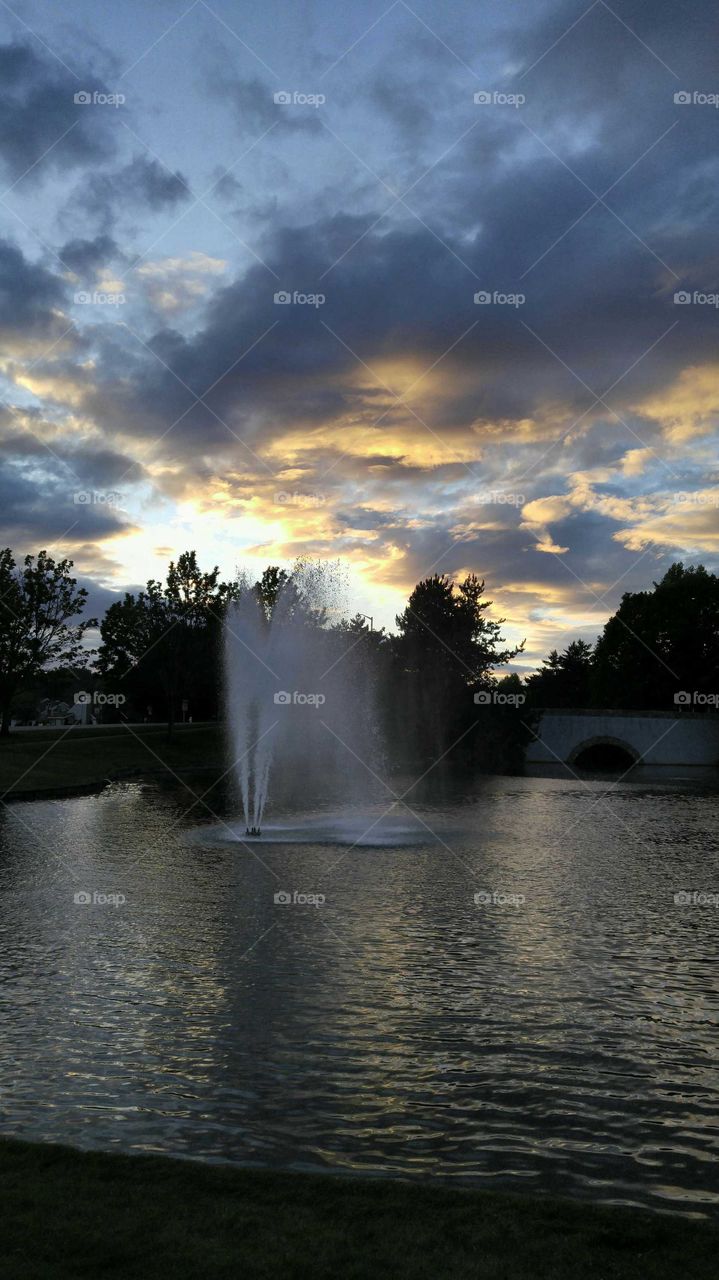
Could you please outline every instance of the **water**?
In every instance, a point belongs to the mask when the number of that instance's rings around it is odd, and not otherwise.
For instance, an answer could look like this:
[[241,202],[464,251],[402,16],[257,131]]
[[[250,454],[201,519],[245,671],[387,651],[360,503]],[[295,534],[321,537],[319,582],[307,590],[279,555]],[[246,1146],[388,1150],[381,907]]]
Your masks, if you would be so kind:
[[243,582],[240,599],[229,607],[224,630],[226,704],[246,831],[256,832],[262,825],[272,776],[297,781],[302,789],[341,775],[344,795],[359,801],[366,799],[372,780],[371,765],[379,763],[380,753],[371,666],[367,661],[366,636],[343,636],[331,627],[344,613],[345,571],[340,563],[303,561],[296,563],[291,578],[281,585],[272,608],[262,602],[248,580]]
[[[339,836],[334,809],[273,813],[272,824],[304,833],[305,841],[238,843],[236,811],[212,799],[213,814],[200,824],[189,793],[133,784],[114,786],[100,796],[4,807],[0,824],[0,1128],[3,1133],[98,1148],[165,1153],[247,1165],[433,1179],[719,1216],[718,907],[674,904],[675,892],[719,892],[719,792],[685,783],[623,783],[605,800],[606,783],[540,778],[479,780],[471,790],[408,797],[417,816],[400,805],[379,822],[370,842],[356,843],[359,823],[369,826],[391,803],[378,797],[369,812],[345,811]],[[74,902],[77,893],[96,894],[95,903]]]

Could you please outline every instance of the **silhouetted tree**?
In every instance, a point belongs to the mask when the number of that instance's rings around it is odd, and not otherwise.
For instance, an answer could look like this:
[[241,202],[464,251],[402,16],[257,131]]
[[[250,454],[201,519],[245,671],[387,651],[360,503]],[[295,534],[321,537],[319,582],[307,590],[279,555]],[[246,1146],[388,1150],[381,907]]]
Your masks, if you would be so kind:
[[194,713],[213,705],[217,690],[220,634],[225,604],[233,589],[220,581],[218,566],[208,573],[200,571],[195,551],[187,551],[170,563],[165,584],[153,579],[137,596],[127,592],[123,600],[110,606],[101,625],[102,643],[97,664],[106,676],[130,687],[134,701],[155,703],[160,695],[168,725],[168,733],[172,732],[181,699],[187,698]]
[[676,692],[695,690],[706,693],[719,691],[719,578],[701,566],[687,568],[680,562],[671,566],[652,591],[625,594],[617,612],[607,623],[595,649],[594,670],[594,698],[598,706],[633,709],[672,709]]
[[48,666],[72,663],[83,655],[83,638],[87,629],[97,625],[95,618],[73,623],[86,607],[87,590],[77,587],[77,580],[69,574],[74,562],[66,558],[56,562],[42,549],[37,556],[25,555],[22,568],[18,570],[10,548],[0,551],[0,707],[2,714],[0,734],[5,737],[9,733],[12,703],[19,690]]
[[254,590],[266,617],[270,618],[282,590],[286,587],[289,577],[287,571],[271,564],[263,572],[260,579],[254,585]]
[[592,698],[592,681],[593,663],[592,646],[583,640],[579,639],[570,643],[560,655],[555,648],[543,662],[540,671],[528,677],[526,683],[526,690],[530,704],[534,707],[553,708],[585,708],[589,706]]
[[484,599],[484,582],[472,573],[457,585],[446,575],[435,575],[420,582],[411,593],[407,607],[396,619],[400,634],[395,644],[398,685],[396,694],[406,742],[423,758],[436,758],[466,732],[475,719],[474,692],[489,686],[491,670],[513,659],[522,649],[500,649],[502,619],[492,622],[485,615],[492,602]]

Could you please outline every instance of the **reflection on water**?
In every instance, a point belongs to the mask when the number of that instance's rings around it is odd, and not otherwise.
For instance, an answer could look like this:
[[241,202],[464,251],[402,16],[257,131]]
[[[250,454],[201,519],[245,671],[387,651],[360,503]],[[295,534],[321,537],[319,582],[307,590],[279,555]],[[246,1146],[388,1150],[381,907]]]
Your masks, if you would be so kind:
[[[421,831],[412,844],[238,843],[232,839],[235,818],[217,809],[202,827],[190,794],[134,785],[115,786],[101,796],[12,806],[0,818],[0,990],[0,1103],[3,1132],[41,1139],[303,1169],[434,1177],[683,1211],[719,1213],[719,1060],[717,1048],[719,910],[707,895],[719,892],[719,794],[708,785],[623,782],[606,797],[607,782],[554,778],[482,779],[472,791],[393,811],[400,826]],[[708,900],[675,905],[679,892],[706,894]],[[388,805],[365,816],[368,827]]]

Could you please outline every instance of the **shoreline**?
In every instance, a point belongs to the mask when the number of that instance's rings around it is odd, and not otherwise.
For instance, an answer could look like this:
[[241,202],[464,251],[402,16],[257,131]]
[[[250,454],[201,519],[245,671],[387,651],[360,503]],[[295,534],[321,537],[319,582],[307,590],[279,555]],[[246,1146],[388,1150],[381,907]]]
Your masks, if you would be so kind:
[[129,1280],[153,1280],[172,1274],[175,1280],[246,1275],[256,1280],[298,1278],[368,1280],[377,1276],[393,1280],[480,1280],[577,1280],[577,1276],[606,1280],[675,1280],[706,1280],[716,1274],[719,1224],[674,1213],[605,1206],[541,1195],[461,1188],[391,1179],[248,1169],[165,1156],[88,1151],[6,1137],[0,1138],[0,1192],[3,1202],[3,1275],[9,1280],[75,1280],[107,1273]]

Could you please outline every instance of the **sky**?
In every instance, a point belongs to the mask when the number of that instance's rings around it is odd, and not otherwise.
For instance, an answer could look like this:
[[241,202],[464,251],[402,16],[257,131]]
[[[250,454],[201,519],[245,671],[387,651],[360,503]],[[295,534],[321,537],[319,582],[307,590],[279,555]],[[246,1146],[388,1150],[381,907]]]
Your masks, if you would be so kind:
[[520,671],[577,636],[593,640],[626,591],[645,589],[676,559],[716,568],[719,560],[719,460],[717,456],[719,100],[718,12],[710,0],[443,0],[363,4],[154,0],[6,3],[0,0],[0,537],[18,556],[44,548],[71,559],[97,614],[123,591],[165,574],[168,560],[190,547],[226,577],[307,556],[346,561],[351,607],[390,627],[415,583],[431,573],[480,574],[509,643],[527,640]]

